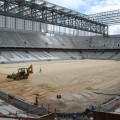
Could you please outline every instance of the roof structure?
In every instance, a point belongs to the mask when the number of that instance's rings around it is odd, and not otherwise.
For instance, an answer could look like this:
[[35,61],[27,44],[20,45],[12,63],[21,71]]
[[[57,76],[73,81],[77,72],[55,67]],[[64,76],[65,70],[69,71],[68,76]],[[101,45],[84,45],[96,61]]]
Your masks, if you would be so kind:
[[98,13],[97,14],[93,14],[89,15],[90,18],[100,22],[104,24],[106,24],[110,26],[111,25],[120,25],[120,9],[116,10],[110,11]]
[[66,27],[74,29],[86,31],[95,33],[102,34],[105,36],[108,35],[108,25],[107,25],[96,20],[94,20],[87,15],[74,11],[71,10],[54,4],[41,0],[37,1],[33,0],[28,1],[26,0],[0,0],[0,15],[8,16],[23,19],[40,22],[44,23],[49,24]]

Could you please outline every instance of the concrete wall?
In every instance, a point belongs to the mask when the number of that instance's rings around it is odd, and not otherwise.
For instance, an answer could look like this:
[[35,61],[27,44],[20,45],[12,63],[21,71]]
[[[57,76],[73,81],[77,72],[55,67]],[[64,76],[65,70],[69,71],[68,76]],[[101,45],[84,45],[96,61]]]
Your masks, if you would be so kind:
[[100,105],[98,109],[100,110],[98,111],[109,111],[110,110],[120,103],[120,96],[118,96],[109,102],[105,104]]
[[4,91],[0,91],[0,97],[5,100],[8,100],[8,94],[3,92]]
[[11,102],[13,103],[11,104],[17,105],[15,106],[19,106],[18,107],[23,109],[29,113],[39,115],[45,115],[47,113],[47,109],[39,106],[36,106],[31,103],[25,101],[21,99],[11,95],[2,91],[0,91],[0,98],[1,98],[6,101]]
[[38,118],[30,118],[18,117],[4,116],[0,115],[0,120],[54,120],[55,116],[55,114],[53,113],[45,115],[44,115]]

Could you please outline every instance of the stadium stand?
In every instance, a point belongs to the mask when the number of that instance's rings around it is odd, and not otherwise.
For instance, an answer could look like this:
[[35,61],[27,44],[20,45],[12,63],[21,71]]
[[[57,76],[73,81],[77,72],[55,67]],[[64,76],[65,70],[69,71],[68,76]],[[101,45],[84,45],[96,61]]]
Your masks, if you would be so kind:
[[[26,31],[20,30],[14,30],[3,28],[5,29],[0,29],[0,44],[1,50],[0,59],[0,63],[20,62],[31,61],[51,60],[79,59],[83,57],[87,59],[110,59],[115,60],[120,59],[120,53],[115,51],[105,51],[112,49],[112,50],[116,50],[120,48],[119,37],[119,35],[115,35],[107,37],[99,36],[72,36],[58,35],[46,36],[46,35],[39,32]],[[17,47],[21,49],[19,50],[7,49],[10,48],[17,48]],[[36,50],[33,50],[33,48],[35,49],[36,47]]]

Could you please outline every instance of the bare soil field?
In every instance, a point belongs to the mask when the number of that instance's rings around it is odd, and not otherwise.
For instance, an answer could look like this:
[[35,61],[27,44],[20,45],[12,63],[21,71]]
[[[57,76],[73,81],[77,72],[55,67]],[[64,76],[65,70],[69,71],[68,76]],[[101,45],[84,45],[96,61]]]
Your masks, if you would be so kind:
[[[35,98],[36,94],[39,94],[39,104],[47,107],[49,104],[49,108],[51,111],[56,108],[58,112],[80,112],[90,105],[99,105],[104,102],[108,101],[110,99],[115,96],[102,95],[94,93],[95,92],[112,93],[119,93],[120,91],[120,62],[118,61],[100,60],[68,60],[64,61],[57,61],[35,62],[24,63],[6,64],[0,64],[0,90],[2,90],[18,97],[26,100],[33,103],[35,102]],[[33,66],[33,74],[30,74],[29,78],[25,80],[19,80],[17,81],[9,79],[6,78],[7,74],[12,74],[13,72],[16,73],[18,68],[28,67],[32,64]],[[61,95],[61,99],[57,99],[56,95]],[[40,73],[40,66],[42,70]]]

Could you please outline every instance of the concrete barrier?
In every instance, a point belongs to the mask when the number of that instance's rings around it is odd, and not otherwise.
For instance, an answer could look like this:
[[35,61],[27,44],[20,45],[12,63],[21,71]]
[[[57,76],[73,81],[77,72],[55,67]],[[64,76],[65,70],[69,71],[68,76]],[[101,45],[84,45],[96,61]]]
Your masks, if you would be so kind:
[[40,115],[44,115],[47,114],[47,109],[45,107],[37,106],[36,106],[31,103],[27,102],[24,100],[16,97],[4,92],[5,91],[0,91],[0,98],[1,98],[6,101],[10,102],[15,105],[23,109],[29,113],[32,114]]
[[35,107],[33,105],[19,98],[15,97],[14,96],[13,102],[14,104],[21,107],[26,110],[33,109]]
[[28,113],[32,114],[41,115],[39,116],[47,114],[47,109],[40,106],[35,108],[34,108],[27,111]]
[[0,115],[0,120],[54,120],[55,116],[55,113],[49,113],[51,114],[44,115],[40,117],[35,118],[34,116],[34,118],[30,118],[18,117],[6,116]]
[[5,100],[8,100],[8,94],[2,91],[0,91],[0,97]]
[[120,96],[115,97],[113,100],[112,100],[105,104],[100,105],[98,109],[101,111],[109,111],[110,110],[120,103]]

